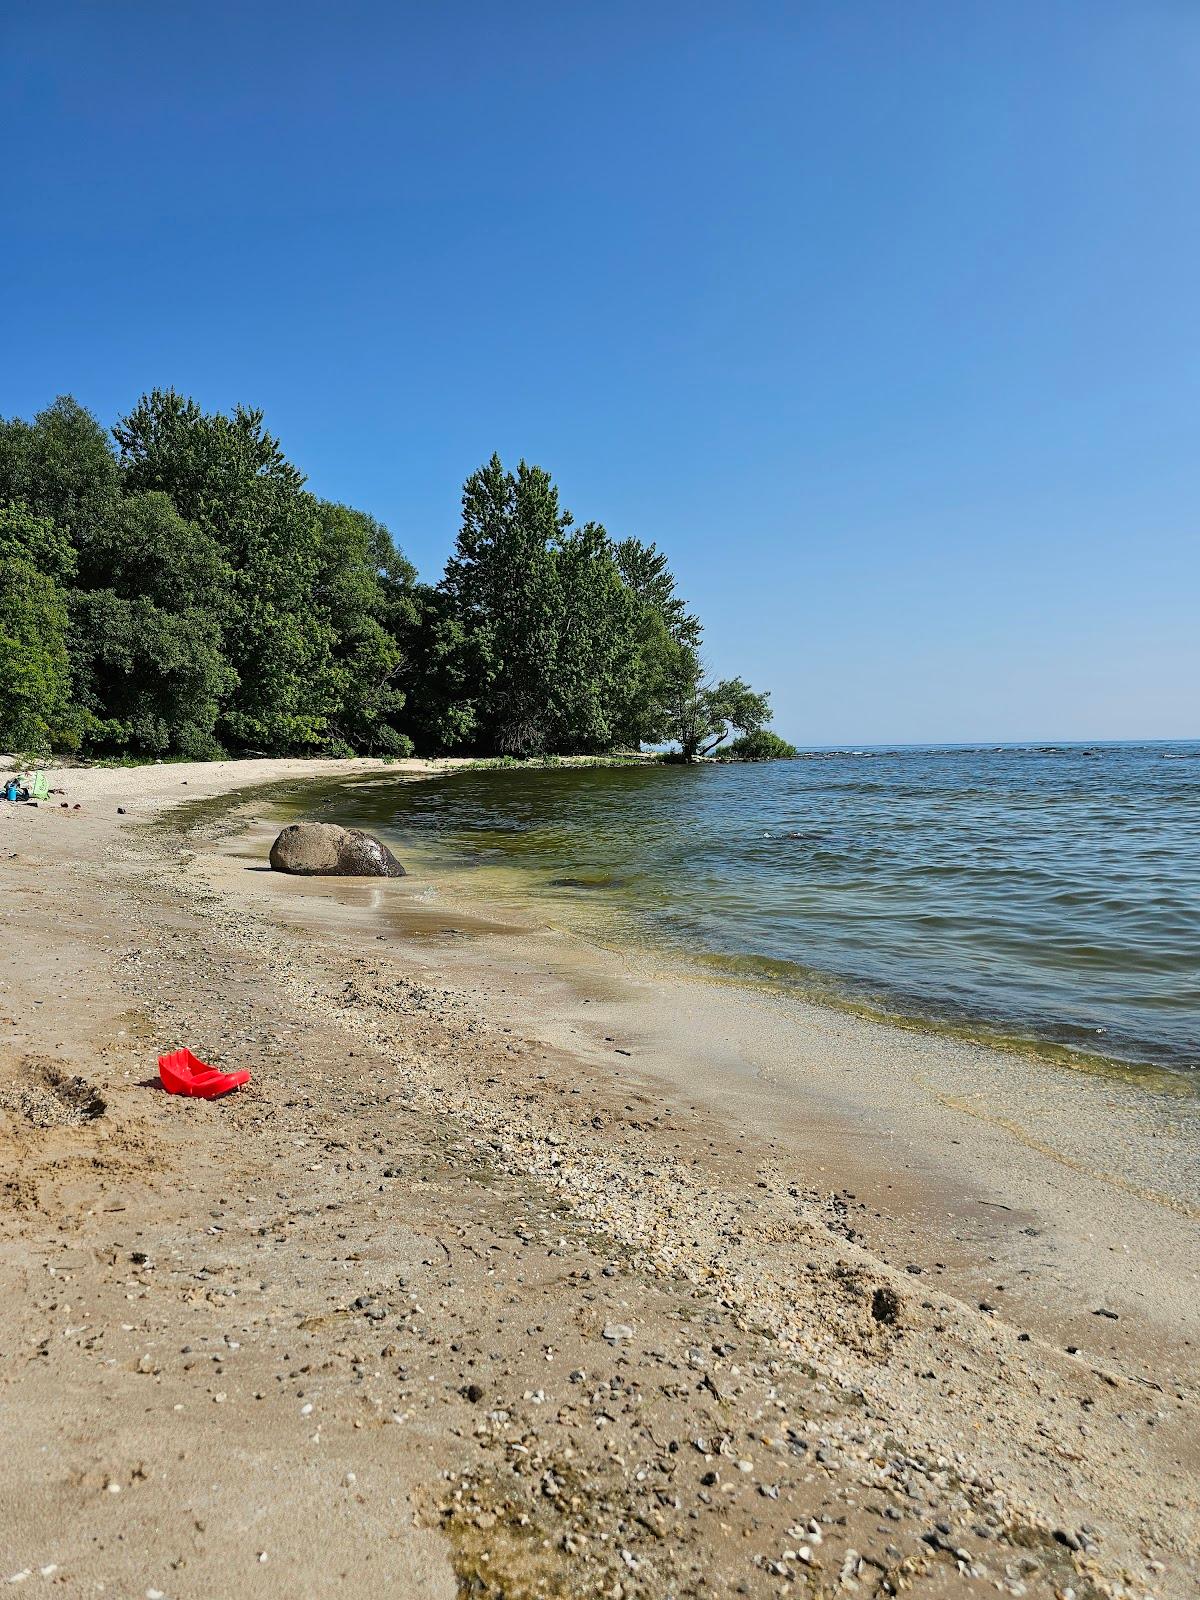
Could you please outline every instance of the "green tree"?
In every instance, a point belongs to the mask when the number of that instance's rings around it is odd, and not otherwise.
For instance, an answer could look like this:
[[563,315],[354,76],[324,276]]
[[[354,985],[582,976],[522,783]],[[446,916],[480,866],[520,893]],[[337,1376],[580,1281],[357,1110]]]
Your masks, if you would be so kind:
[[618,740],[622,715],[634,685],[638,663],[632,631],[638,602],[622,580],[607,533],[598,523],[588,523],[564,536],[554,553],[559,611],[550,695],[551,737],[549,747],[560,753],[594,753],[612,749]]
[[416,614],[411,595],[415,571],[397,549],[386,527],[369,515],[339,504],[318,501],[316,509],[320,536],[318,572],[312,601],[331,629],[330,698],[330,726],[339,748],[407,754],[412,744],[397,726],[406,700],[399,678],[405,657],[397,636]]
[[557,490],[545,470],[520,461],[516,474],[505,471],[495,455],[464,484],[460,531],[442,583],[466,639],[473,690],[470,715],[479,736],[496,753],[522,755],[545,750],[552,731],[553,678],[562,609],[555,555],[573,519],[559,507]]
[[214,731],[220,704],[233,685],[233,675],[222,653],[220,629],[214,619],[197,607],[172,615],[145,598],[128,599],[108,589],[77,592],[72,603],[71,644],[79,702],[85,714],[88,743],[99,750],[159,756],[175,753],[194,759],[210,759],[223,753]]
[[322,530],[316,502],[303,491],[303,475],[284,458],[277,440],[264,430],[262,413],[238,406],[230,416],[204,413],[194,402],[172,391],[154,390],[114,427],[127,492],[157,491],[167,494],[180,514],[215,539],[233,576],[228,614],[224,621],[224,650],[236,681],[218,721],[218,735],[238,748],[277,752],[318,748],[331,737],[336,681],[333,656],[334,635],[325,609],[313,601],[322,569]]
[[670,737],[679,743],[681,758],[688,763],[711,753],[735,731],[745,734],[755,733],[769,721],[769,694],[755,692],[739,677],[711,683],[705,679],[699,656],[693,655],[683,663],[675,683],[671,711]]
[[271,484],[281,491],[298,494],[305,478],[284,456],[278,440],[265,431],[263,412],[238,405],[230,415],[204,413],[194,401],[171,390],[153,389],[112,430],[120,451],[120,461],[127,493],[153,489],[167,493],[183,517],[229,529],[243,512],[243,502],[256,484]]
[[678,685],[688,674],[700,648],[702,626],[679,595],[665,553],[632,537],[615,545],[615,562],[632,599],[628,628],[630,664],[623,683],[623,701],[615,714],[615,734],[619,744],[635,748],[644,743],[660,743],[671,737],[672,714],[678,698]]
[[63,396],[37,415],[32,423],[17,418],[0,422],[0,502],[22,502],[38,516],[49,518],[60,532],[79,549],[110,521],[120,502],[119,469],[107,435],[96,420],[70,396]]
[[479,748],[477,652],[474,636],[461,618],[453,598],[442,589],[420,584],[411,590],[412,611],[399,625],[398,637],[403,656],[398,682],[405,697],[402,725],[420,754],[442,754],[456,749]]
[[54,745],[72,746],[78,741],[70,700],[70,665],[66,645],[68,619],[64,583],[73,571],[73,554],[68,540],[48,519],[35,517],[24,505],[0,506],[0,747],[13,752],[44,753]]
[[216,719],[238,682],[225,657],[223,630],[233,603],[233,575],[213,534],[179,515],[166,493],[145,491],[125,497],[112,521],[97,532],[82,551],[79,566],[81,588],[72,596],[70,643],[77,700],[86,715],[87,741],[92,748],[157,756],[174,753],[200,758],[220,754]]
[[29,421],[0,421],[0,504],[8,505],[2,532],[4,726],[15,743],[84,740],[90,749],[211,755],[223,747],[264,752],[382,750],[471,748],[504,754],[598,751],[677,739],[687,760],[717,750],[735,729],[754,736],[767,720],[766,700],[737,679],[708,684],[700,664],[701,627],[680,596],[663,552],[634,538],[614,542],[595,521],[576,528],[548,473],[523,461],[510,473],[495,456],[464,484],[459,538],[438,586],[422,585],[383,525],[363,512],[314,497],[256,409],[211,414],[172,389],[148,392],[112,430],[117,451],[94,418],[66,396]]

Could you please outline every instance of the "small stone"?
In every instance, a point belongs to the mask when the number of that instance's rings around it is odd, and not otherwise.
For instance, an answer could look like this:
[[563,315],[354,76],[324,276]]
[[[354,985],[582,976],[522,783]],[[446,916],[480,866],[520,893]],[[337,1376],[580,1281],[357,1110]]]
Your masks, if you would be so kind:
[[619,1323],[610,1323],[605,1325],[602,1331],[602,1337],[611,1344],[615,1344],[632,1339],[634,1330],[631,1326]]

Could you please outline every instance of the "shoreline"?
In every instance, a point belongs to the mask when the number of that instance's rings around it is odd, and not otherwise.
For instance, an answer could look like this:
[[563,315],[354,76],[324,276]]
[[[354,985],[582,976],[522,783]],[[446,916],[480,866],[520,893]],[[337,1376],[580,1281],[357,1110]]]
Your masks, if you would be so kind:
[[[401,1543],[413,1593],[452,1593],[468,1572],[497,1594],[722,1592],[717,1576],[754,1594],[839,1592],[846,1580],[873,1594],[890,1571],[920,1594],[1095,1592],[1185,1596],[1196,1561],[1195,1229],[1161,1200],[1187,1201],[1192,1145],[1165,1126],[1064,1127],[1070,1094],[1041,1066],[1011,1127],[988,1099],[1018,1099],[1012,1058],[806,1007],[677,982],[523,920],[430,896],[427,883],[285,879],[261,869],[267,821],[208,845],[203,828],[137,827],[181,800],[334,772],[330,763],[266,762],[70,773],[87,815],[27,812],[0,836],[2,889],[56,959],[26,978],[12,938],[4,955],[13,1021],[0,1038],[10,1079],[47,1055],[33,1008],[56,968],[86,973],[91,992],[58,1004],[50,1058],[73,1063],[91,1039],[106,1112],[93,1121],[24,1126],[11,1098],[0,1129],[26,1199],[5,1216],[9,1284],[30,1283],[28,1258],[65,1232],[94,1255],[110,1214],[55,1192],[54,1168],[116,1139],[144,1225],[169,1229],[173,1172],[224,1200],[284,1184],[288,1313],[317,1373],[329,1369],[329,1435],[353,1429],[354,1387],[379,1391],[357,1437],[409,1409],[417,1347],[457,1369],[414,1413],[424,1446],[391,1482],[421,1528],[363,1538],[361,1503],[329,1521],[329,1548],[356,1571]],[[347,1208],[341,1244],[395,1287],[399,1256],[412,1283],[439,1263],[441,1301],[418,1285],[431,1345],[407,1317],[375,1341],[393,1355],[337,1354],[362,1334],[364,1308],[291,1314],[333,1284],[326,1206]],[[232,1064],[261,1038],[255,1082],[214,1113],[144,1089],[152,1043],[167,1031]],[[213,1593],[216,1572],[248,1593],[290,1593],[280,1565],[241,1568],[240,1534],[158,1586],[169,1594]],[[18,1458],[35,1474],[47,1430],[68,1424],[48,1389],[28,1415],[14,1403]],[[522,1327],[467,1330],[468,1306],[504,1309],[492,1290],[499,1269]],[[0,1553],[18,1571],[50,1524],[5,1505],[25,1544]],[[196,1380],[164,1363],[153,1380],[191,1407]],[[325,1449],[298,1433],[298,1405],[281,1426],[317,1475]],[[371,1153],[395,1135],[412,1146],[399,1180]],[[113,1504],[97,1489],[75,1507],[82,1529],[102,1525]],[[508,1366],[502,1405],[461,1398]],[[305,1494],[269,1494],[268,1521],[302,1514]],[[150,1455],[170,1432],[171,1410],[138,1428]],[[266,1323],[237,1343],[279,1365]],[[425,770],[417,763],[346,762],[344,774]],[[30,1330],[40,1321],[28,1288],[9,1314]],[[230,1248],[220,1225],[198,1241],[203,1261]],[[574,1341],[586,1380],[570,1382],[558,1357]],[[53,1376],[77,1402],[86,1364]],[[1139,1134],[1167,1155],[1133,1166]],[[262,817],[270,805],[248,791],[233,807]],[[269,1476],[273,1443],[260,1439],[254,1472]],[[88,1293],[102,1298],[107,1280],[93,1261]],[[204,1470],[228,1478],[215,1440]],[[164,1345],[182,1313],[162,1304]],[[215,1128],[220,1148],[197,1152],[194,1139]],[[645,1432],[648,1401],[672,1412]],[[102,1411],[85,1436],[106,1450]],[[553,1460],[527,1485],[522,1462]],[[106,972],[111,945],[130,959]],[[477,1254],[451,1243],[459,1226]]]
[[[650,932],[634,907],[609,900],[588,883],[551,880],[551,887],[572,891],[561,898],[545,893],[545,861],[532,867],[513,857],[500,864],[466,853],[460,839],[449,849],[434,831],[404,826],[402,814],[393,823],[356,817],[357,822],[387,834],[443,892],[486,907],[499,904],[545,921],[571,937],[597,943],[615,953],[637,954],[642,962],[707,983],[789,997],[812,1006],[895,1028],[942,1038],[1112,1080],[1180,1098],[1200,1098],[1200,1074],[1189,1064],[1156,1059],[1152,1053],[1109,1052],[1085,1043],[1071,1043],[1039,1033],[1016,1018],[1006,1019],[934,999],[872,987],[867,981],[765,954],[723,952],[716,946],[694,949]],[[361,787],[367,795],[387,780],[386,772],[349,783],[351,791]],[[337,807],[343,784],[329,785],[320,807]],[[593,758],[565,758],[552,766],[607,765]],[[468,762],[454,770],[468,772],[498,763]]]
[[[243,896],[325,938],[386,940],[412,970],[451,976],[503,1026],[515,1022],[510,985],[520,984],[522,1030],[550,1046],[639,1076],[654,1092],[688,1096],[782,1150],[815,1182],[811,1149],[788,1131],[816,1111],[826,1132],[839,1140],[839,1164],[884,1205],[880,1171],[897,1158],[922,1181],[921,1231],[933,1230],[942,1257],[962,1253],[944,1219],[960,1222],[983,1206],[1012,1214],[1044,1210],[1038,1237],[1069,1212],[1073,1234],[1062,1242],[1074,1269],[1053,1307],[1032,1303],[1027,1310],[1065,1345],[1094,1332],[1075,1302],[1119,1300],[1126,1317],[1153,1306],[1152,1322],[1172,1308],[1166,1342],[1192,1331],[1191,1288],[1164,1299],[1159,1285],[1127,1283],[1122,1297],[1110,1264],[1084,1249],[1089,1231],[1128,1227],[1125,1205],[1133,1199],[1173,1213],[1171,1254],[1180,1284],[1200,1261],[1189,1228],[1200,1216],[1200,1134],[1184,1120],[1193,1107],[1137,1082],[1096,1079],[1086,1067],[1057,1063],[748,985],[724,984],[661,959],[656,951],[598,943],[577,929],[547,920],[542,905],[496,903],[427,875],[435,851],[423,851],[421,868],[381,896],[374,885],[344,881],[252,879],[249,891],[238,881],[241,867],[257,863],[294,808],[284,802],[272,816],[231,833],[221,851],[201,857],[216,888]],[[963,1175],[945,1154],[971,1133],[988,1174]],[[989,1252],[1004,1251],[1011,1277],[1028,1270],[1004,1235],[986,1236]],[[986,1298],[999,1272],[963,1275],[958,1291]],[[1088,1187],[1075,1197],[1053,1189],[1068,1172]],[[1131,1142],[1154,1160],[1135,1167]],[[498,943],[503,984],[494,978]],[[1193,1378],[1200,1387],[1200,1352]]]

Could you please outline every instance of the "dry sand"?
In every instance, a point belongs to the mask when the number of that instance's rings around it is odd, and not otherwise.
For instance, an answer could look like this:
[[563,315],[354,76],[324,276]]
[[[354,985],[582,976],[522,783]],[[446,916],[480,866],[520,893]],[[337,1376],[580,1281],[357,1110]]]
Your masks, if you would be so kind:
[[[1192,1596],[1198,1590],[1195,1187],[1194,1103],[648,969],[504,907],[488,911],[421,877],[377,883],[285,879],[260,870],[275,824],[256,795],[231,814],[179,803],[317,771],[372,772],[378,763],[260,762],[58,773],[70,809],[0,805],[0,1247],[5,1293],[0,1304],[0,1579],[56,1595],[169,1596],[629,1596],[958,1594]],[[180,1101],[155,1087],[156,1053],[185,1042],[208,1060],[255,1069],[250,1087],[216,1103]]]

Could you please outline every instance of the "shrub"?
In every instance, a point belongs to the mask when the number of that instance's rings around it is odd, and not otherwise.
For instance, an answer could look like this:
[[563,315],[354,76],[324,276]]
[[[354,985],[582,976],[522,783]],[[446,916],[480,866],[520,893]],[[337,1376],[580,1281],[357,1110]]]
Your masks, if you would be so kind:
[[771,730],[761,729],[739,737],[721,754],[720,759],[728,761],[763,761],[793,759],[798,755],[798,749]]

